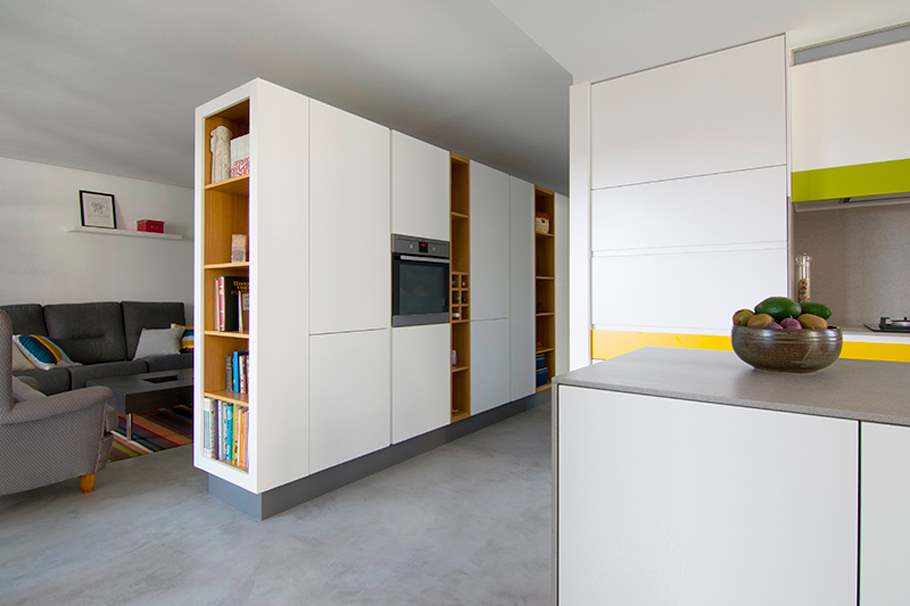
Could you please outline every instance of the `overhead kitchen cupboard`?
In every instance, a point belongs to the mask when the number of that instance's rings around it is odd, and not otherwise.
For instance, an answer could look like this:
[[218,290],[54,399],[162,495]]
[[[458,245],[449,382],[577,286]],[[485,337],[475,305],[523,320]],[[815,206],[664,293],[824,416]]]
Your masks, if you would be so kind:
[[471,319],[476,320],[502,319],[509,317],[510,251],[509,241],[510,225],[510,177],[506,174],[471,160],[470,165],[470,267],[472,303],[471,308]]
[[311,100],[309,116],[310,130],[310,227],[309,231],[310,277],[310,334],[389,328],[391,311],[390,284],[390,129],[315,100]]
[[910,192],[910,121],[906,118],[910,99],[910,82],[906,67],[910,62],[910,41],[908,41],[796,65],[791,68],[793,177],[792,196],[794,202],[809,202]]
[[399,132],[392,131],[391,165],[392,169],[391,185],[392,191],[392,233],[449,242],[450,155],[447,151]]

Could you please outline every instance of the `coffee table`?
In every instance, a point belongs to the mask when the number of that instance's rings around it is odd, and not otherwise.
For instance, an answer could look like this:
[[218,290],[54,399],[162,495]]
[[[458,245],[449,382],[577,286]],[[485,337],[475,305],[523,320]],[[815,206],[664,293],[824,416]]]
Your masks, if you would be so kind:
[[114,405],[118,411],[126,416],[126,439],[132,440],[132,414],[149,412],[164,408],[171,408],[178,405],[192,404],[193,398],[193,369],[181,369],[170,371],[164,371],[125,376],[94,379],[86,381],[88,386],[102,386],[110,388],[114,394]]

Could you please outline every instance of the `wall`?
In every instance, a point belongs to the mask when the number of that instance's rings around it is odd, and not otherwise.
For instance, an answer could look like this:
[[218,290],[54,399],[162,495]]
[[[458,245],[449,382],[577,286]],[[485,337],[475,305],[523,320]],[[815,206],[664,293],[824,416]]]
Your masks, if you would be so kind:
[[[107,300],[182,301],[187,305],[187,319],[192,318],[193,280],[193,189],[5,158],[0,159],[0,304],[35,302],[44,304]],[[171,241],[65,232],[65,228],[80,225],[79,189],[115,194],[118,227],[135,229],[136,219],[151,218],[166,221],[166,231],[184,235],[188,240]]]
[[859,326],[866,322],[877,323],[880,316],[902,317],[910,314],[910,283],[907,266],[910,253],[910,204],[797,213],[795,217],[794,251],[798,254],[805,251],[812,257],[812,299],[826,304],[835,311],[834,321],[841,326]]

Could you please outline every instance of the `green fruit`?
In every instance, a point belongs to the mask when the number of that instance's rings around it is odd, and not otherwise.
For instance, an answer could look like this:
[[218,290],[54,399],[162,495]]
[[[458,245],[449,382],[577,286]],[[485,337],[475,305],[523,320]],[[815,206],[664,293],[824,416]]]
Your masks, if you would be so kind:
[[762,313],[754,315],[747,321],[747,326],[751,328],[758,328],[762,329],[768,327],[775,322],[773,317],[771,315]]
[[802,313],[807,314],[811,314],[827,320],[831,317],[832,311],[826,306],[822,304],[814,302],[805,302],[801,304]]
[[786,297],[769,297],[755,307],[755,314],[767,314],[771,316],[779,322],[788,317],[799,317],[802,312],[801,305]]
[[736,312],[733,316],[733,322],[734,326],[746,326],[749,319],[754,315],[752,311],[747,309],[741,309]]
[[826,329],[828,326],[827,322],[824,318],[811,314],[802,314],[797,319],[804,328],[809,329]]

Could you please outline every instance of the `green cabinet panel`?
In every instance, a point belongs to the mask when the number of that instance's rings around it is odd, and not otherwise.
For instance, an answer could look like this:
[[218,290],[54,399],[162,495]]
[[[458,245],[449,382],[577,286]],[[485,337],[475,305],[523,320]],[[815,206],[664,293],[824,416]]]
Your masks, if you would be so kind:
[[910,192],[910,159],[897,160],[801,171],[792,173],[792,199],[794,203],[824,201],[840,199],[904,193]]

